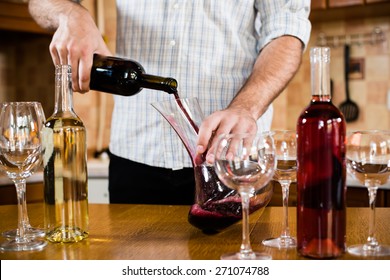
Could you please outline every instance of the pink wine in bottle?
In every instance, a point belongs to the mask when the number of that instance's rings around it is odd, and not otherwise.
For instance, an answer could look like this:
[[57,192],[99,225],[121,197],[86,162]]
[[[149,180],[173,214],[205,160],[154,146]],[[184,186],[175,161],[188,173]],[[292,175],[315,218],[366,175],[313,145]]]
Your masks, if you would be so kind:
[[337,258],[345,252],[346,232],[346,205],[345,201],[346,191],[346,162],[345,155],[346,149],[345,142],[346,126],[344,117],[337,107],[331,102],[329,69],[330,57],[330,49],[317,47],[310,50],[312,98],[310,104],[303,111],[299,117],[297,124],[297,244],[298,252],[304,256],[314,258]]

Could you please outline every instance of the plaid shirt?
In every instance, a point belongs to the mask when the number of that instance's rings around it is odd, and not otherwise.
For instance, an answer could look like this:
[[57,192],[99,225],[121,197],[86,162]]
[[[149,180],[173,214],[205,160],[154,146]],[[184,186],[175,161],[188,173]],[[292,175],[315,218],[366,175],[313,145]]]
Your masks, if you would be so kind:
[[[118,23],[117,28],[117,55],[135,60],[142,64],[148,74],[175,78],[179,85],[179,96],[184,97],[197,97],[205,116],[226,107],[251,73],[254,63],[261,49],[274,38],[286,34],[299,37],[306,46],[309,39],[311,26],[308,17],[310,6],[310,0],[198,0],[142,0],[138,1],[124,0],[117,0]],[[139,93],[130,97],[115,96],[115,104],[112,121],[110,147],[110,151],[118,156],[149,165],[174,169],[192,166],[190,158],[179,138],[167,122],[150,104],[173,97],[164,92],[144,89]],[[272,118],[272,105],[258,121],[258,127],[264,131],[270,129]]]

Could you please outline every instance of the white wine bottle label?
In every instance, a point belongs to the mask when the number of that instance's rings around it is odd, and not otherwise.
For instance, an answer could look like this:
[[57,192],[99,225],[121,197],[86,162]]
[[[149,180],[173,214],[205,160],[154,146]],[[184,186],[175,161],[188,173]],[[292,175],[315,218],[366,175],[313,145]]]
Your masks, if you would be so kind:
[[44,127],[42,130],[42,145],[43,159],[43,163],[44,167],[47,165],[49,160],[52,155],[54,150],[53,135],[53,129],[52,129],[48,127]]

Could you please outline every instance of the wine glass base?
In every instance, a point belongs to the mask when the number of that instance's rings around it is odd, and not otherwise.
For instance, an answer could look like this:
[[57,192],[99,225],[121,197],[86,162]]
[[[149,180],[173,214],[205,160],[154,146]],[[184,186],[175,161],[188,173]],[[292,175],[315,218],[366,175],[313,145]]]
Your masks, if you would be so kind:
[[253,252],[246,254],[238,252],[234,253],[228,253],[221,256],[221,260],[271,260],[272,258],[272,256],[268,254],[265,253]]
[[[27,238],[33,238],[44,237],[45,235],[45,231],[42,229],[30,227],[28,228],[26,228],[25,231],[24,236]],[[18,230],[16,229],[12,229],[14,230],[9,230],[2,233],[2,236],[9,239],[14,239],[18,234]]]
[[358,256],[371,257],[390,256],[390,246],[386,245],[379,245],[376,247],[372,249],[368,249],[368,246],[363,244],[358,244],[360,245],[355,245],[347,247],[347,252],[352,255]]
[[262,244],[266,246],[275,248],[284,249],[296,248],[296,242],[295,238],[291,237],[286,237],[282,238],[278,237],[280,238],[275,238],[263,240],[262,243]]
[[27,239],[24,241],[9,240],[0,244],[0,251],[31,251],[42,250],[47,244],[47,242],[43,240],[35,240]]

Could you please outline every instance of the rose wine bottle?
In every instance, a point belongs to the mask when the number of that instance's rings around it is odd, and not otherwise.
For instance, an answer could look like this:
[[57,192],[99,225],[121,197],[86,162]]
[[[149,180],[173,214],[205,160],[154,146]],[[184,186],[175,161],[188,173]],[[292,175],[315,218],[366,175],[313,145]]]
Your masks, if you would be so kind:
[[346,233],[346,205],[345,201],[346,191],[346,160],[345,156],[346,150],[345,140],[346,126],[344,117],[338,108],[331,103],[329,66],[330,62],[330,48],[315,47],[311,49],[310,55],[311,69],[311,87],[312,95],[310,104],[306,107],[298,118],[297,127],[297,241],[298,252],[304,256],[314,258],[335,258],[345,253]]
[[55,83],[55,107],[53,115],[48,118],[43,129],[44,163],[44,198],[46,239],[52,242],[78,242],[88,237],[88,199],[87,176],[87,159],[86,130],[81,120],[76,114],[73,109],[71,74],[71,68],[67,65],[56,66]]
[[162,91],[173,94],[177,92],[177,82],[175,79],[166,77],[156,76],[145,74],[144,68],[136,61],[115,57],[111,57],[94,54],[93,63],[91,71],[90,89],[125,96],[129,96],[134,95],[141,91],[143,88],[147,88]]

